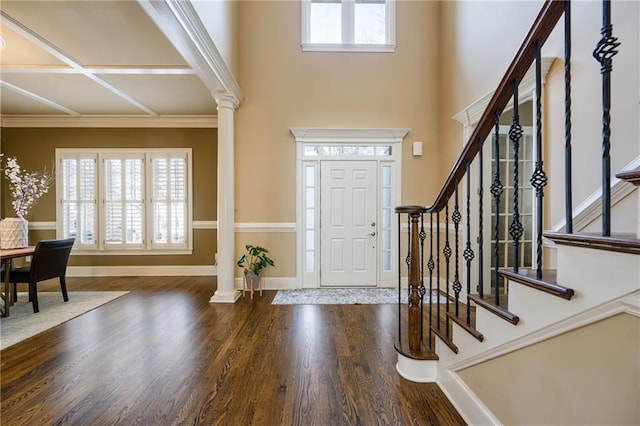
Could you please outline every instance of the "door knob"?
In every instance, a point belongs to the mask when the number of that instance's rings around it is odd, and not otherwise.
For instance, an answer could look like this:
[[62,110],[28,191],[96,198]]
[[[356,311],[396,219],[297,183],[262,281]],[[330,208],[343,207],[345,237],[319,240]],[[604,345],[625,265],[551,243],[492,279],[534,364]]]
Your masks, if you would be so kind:
[[375,230],[374,232],[372,232],[368,235],[372,236],[375,236],[376,234]]

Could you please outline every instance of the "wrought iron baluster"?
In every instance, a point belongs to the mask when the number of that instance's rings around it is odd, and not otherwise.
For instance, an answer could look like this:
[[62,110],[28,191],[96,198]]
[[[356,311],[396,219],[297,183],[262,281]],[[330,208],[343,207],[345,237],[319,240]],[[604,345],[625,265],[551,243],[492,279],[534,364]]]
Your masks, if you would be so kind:
[[611,232],[610,227],[611,196],[610,189],[611,172],[610,165],[611,113],[611,76],[613,57],[618,53],[617,48],[621,45],[617,38],[613,36],[613,26],[611,22],[611,0],[603,0],[602,26],[601,31],[602,38],[597,44],[593,54],[594,58],[601,64],[602,84],[602,171],[602,232],[603,236],[610,236]]
[[[410,267],[411,259],[411,217],[409,213],[407,216],[407,255],[405,261],[408,269]],[[410,293],[410,288],[409,291]]]
[[452,286],[454,291],[455,299],[455,316],[458,317],[459,315],[459,297],[462,287],[459,277],[459,225],[461,220],[461,216],[459,208],[458,182],[456,182],[455,187],[455,198],[454,211],[452,215],[452,221],[454,222],[455,236],[455,264],[454,281]]
[[571,118],[571,1],[564,1],[564,40],[565,46],[564,65],[565,101],[565,212],[566,222],[565,231],[568,233],[573,233],[573,219],[572,196],[572,146],[571,129],[572,125]]
[[496,110],[495,117],[494,150],[495,157],[493,182],[490,188],[492,194],[494,198],[494,221],[494,263],[495,267],[494,276],[494,303],[499,306],[500,281],[499,268],[500,264],[499,260],[500,244],[500,201],[504,188],[504,187],[500,180],[500,163],[499,140],[499,126],[500,112]]
[[398,254],[398,316],[398,341],[400,345],[402,341],[402,333],[401,308],[402,304],[401,289],[402,276],[401,259],[401,249],[400,251],[401,243],[401,213],[397,213],[397,230]]
[[513,271],[517,273],[519,268],[520,256],[520,239],[523,234],[523,227],[520,221],[519,208],[519,150],[520,140],[523,134],[519,118],[518,92],[519,78],[514,79],[513,98],[513,115],[512,124],[509,131],[509,137],[512,143],[513,149],[513,189],[514,187],[513,214],[512,221],[509,230],[513,240],[514,252],[514,262]]
[[467,236],[466,247],[463,253],[466,263],[466,289],[467,293],[466,314],[466,321],[469,326],[471,322],[471,308],[470,304],[471,284],[471,262],[475,256],[471,246],[471,230],[470,226],[471,208],[471,191],[470,168],[470,162],[467,160],[466,167],[466,232]]
[[479,297],[483,298],[484,294],[483,257],[483,160],[483,139],[479,137],[478,142],[479,146],[478,151],[479,156],[478,193],[478,215],[479,219],[478,242],[478,289]]
[[[450,259],[452,252],[449,240],[450,240],[449,231],[449,199],[447,199],[445,203],[445,246],[443,250],[443,255],[444,253],[446,267],[445,271],[446,293],[446,299],[445,303],[446,307],[446,313],[449,313],[449,297],[450,293],[449,289],[450,271]],[[448,315],[445,315],[445,334],[448,339],[449,337],[449,319]],[[438,307],[439,309],[440,298],[438,294]]]
[[547,183],[547,178],[543,168],[542,143],[542,102],[541,104],[542,88],[541,55],[541,41],[537,40],[535,46],[536,58],[535,62],[536,80],[536,156],[535,169],[531,177],[530,182],[536,190],[536,226],[537,230],[536,249],[536,278],[542,279],[542,250],[543,202],[544,188]]
[[[430,254],[428,262],[429,276],[429,295],[431,296],[433,289],[433,273],[435,265],[434,266],[433,251],[433,214],[434,213],[430,212]],[[432,305],[433,304],[429,303],[429,312],[430,324],[433,317],[433,310]],[[430,330],[430,338],[431,336],[431,328]]]
[[[424,283],[424,243],[426,236],[424,228],[424,214],[421,214],[420,218],[421,224],[421,229],[419,234],[420,242],[420,254],[421,258],[420,271],[420,286],[419,290],[420,300],[420,339],[423,340],[424,336],[423,330],[424,326],[423,327],[424,321],[423,322],[424,312],[424,295],[426,291]],[[431,331],[429,327],[429,345],[431,348]],[[429,323],[431,323],[431,316],[429,319]]]
[[[438,330],[441,330],[440,305],[439,307],[440,284],[440,222],[440,211],[438,211],[436,215],[436,220],[438,228],[436,236],[437,237],[436,252],[436,263],[437,293],[437,310],[436,308],[437,324]],[[433,299],[433,292],[430,292],[430,298]],[[432,304],[430,302],[430,307]]]

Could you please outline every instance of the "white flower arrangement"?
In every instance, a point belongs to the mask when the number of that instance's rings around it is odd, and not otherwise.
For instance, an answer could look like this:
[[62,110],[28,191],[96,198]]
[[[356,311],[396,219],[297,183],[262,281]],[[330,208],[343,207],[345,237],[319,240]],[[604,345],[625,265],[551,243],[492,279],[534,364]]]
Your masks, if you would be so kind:
[[45,168],[44,171],[26,172],[22,171],[15,157],[7,157],[6,166],[4,170],[5,177],[9,180],[9,190],[13,198],[12,205],[14,210],[18,217],[23,218],[36,203],[41,196],[48,192],[49,187],[54,183],[54,174]]

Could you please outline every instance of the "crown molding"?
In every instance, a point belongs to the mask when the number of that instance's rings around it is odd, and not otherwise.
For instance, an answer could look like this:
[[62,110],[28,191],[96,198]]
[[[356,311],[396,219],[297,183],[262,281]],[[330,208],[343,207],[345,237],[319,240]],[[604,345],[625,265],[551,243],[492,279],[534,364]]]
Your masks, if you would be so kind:
[[[490,92],[453,116],[453,119],[466,126],[471,126],[477,123],[488,106],[495,92]],[[532,98],[535,85],[535,67],[532,65],[522,79],[518,87],[521,95],[520,100],[521,102]],[[548,73],[556,57],[545,57],[541,59],[542,83],[545,84]],[[505,107],[505,110],[512,108],[513,104],[512,98]]]
[[7,128],[218,128],[217,116],[202,115],[186,116],[177,116],[169,115],[159,116],[135,115],[92,115],[74,116],[52,115],[0,115],[0,126]]
[[342,128],[344,129],[295,127],[289,129],[298,143],[365,143],[369,144],[374,143],[393,143],[402,142],[410,129],[406,128]]

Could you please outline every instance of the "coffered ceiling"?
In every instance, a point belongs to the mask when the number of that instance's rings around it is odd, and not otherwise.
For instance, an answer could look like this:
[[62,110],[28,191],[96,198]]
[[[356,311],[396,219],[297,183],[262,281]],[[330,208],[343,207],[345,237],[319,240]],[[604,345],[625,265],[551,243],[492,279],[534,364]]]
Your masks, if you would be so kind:
[[241,97],[241,92],[202,24],[202,20],[190,3],[172,0],[106,1],[3,1],[1,5],[0,34],[7,45],[0,53],[0,112],[2,116],[45,115],[79,117],[120,115],[150,117],[216,115],[216,104],[212,93],[230,91]]

